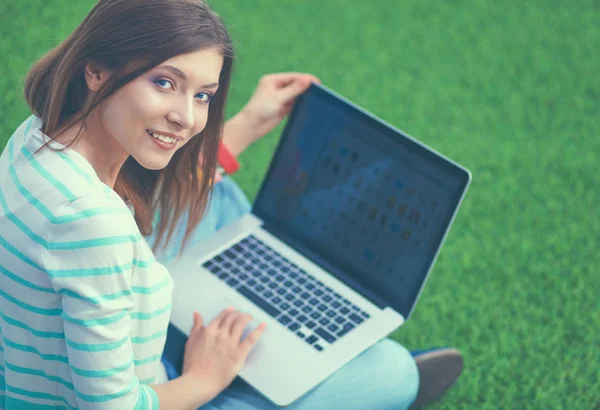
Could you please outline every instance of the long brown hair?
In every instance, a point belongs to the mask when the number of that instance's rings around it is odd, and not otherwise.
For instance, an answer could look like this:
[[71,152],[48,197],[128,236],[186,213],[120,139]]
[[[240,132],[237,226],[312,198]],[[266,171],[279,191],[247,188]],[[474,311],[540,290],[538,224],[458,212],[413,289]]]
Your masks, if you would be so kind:
[[[83,125],[92,111],[107,98],[129,82],[170,58],[202,49],[213,48],[219,50],[224,58],[218,89],[211,101],[205,129],[175,153],[171,161],[162,171],[145,170],[132,156],[128,158],[120,171],[115,184],[115,192],[134,205],[136,222],[142,234],[149,235],[156,229],[154,249],[167,245],[173,234],[178,220],[186,210],[189,214],[183,242],[184,246],[205,212],[210,197],[219,141],[221,137],[234,55],[232,41],[220,18],[201,0],[100,0],[70,36],[40,59],[31,69],[25,81],[25,97],[34,114],[42,119],[42,131],[49,136],[81,121]],[[84,103],[88,94],[84,73],[85,67],[89,62],[95,62],[111,70],[113,74],[84,109]],[[200,181],[197,172],[199,154],[204,158]],[[153,227],[154,214],[159,214],[159,223]],[[79,132],[69,147],[81,136]],[[57,138],[62,131],[52,137]]]

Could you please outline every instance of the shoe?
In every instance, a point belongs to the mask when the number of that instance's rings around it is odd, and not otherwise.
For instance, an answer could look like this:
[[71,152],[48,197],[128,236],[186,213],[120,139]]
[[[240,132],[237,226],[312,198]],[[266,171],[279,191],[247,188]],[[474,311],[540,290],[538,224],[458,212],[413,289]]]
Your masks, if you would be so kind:
[[423,407],[436,401],[447,392],[446,391],[452,387],[460,375],[464,365],[464,361],[462,355],[457,349],[451,348],[442,348],[436,349],[413,352],[412,353],[419,370],[420,382],[418,393],[416,399],[410,408],[414,409]]

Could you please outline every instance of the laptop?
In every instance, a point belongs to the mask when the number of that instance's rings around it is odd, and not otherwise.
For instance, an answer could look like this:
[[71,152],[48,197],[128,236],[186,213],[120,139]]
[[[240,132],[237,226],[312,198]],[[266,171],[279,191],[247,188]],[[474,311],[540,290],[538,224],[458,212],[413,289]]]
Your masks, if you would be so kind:
[[239,376],[277,406],[286,406],[304,395],[356,356],[398,328],[410,317],[471,181],[471,174],[467,169],[371,114],[324,86],[314,84],[297,99],[250,214],[221,229],[209,239],[188,248],[181,257],[166,264],[176,283],[171,321],[174,329],[187,336],[192,326],[192,311],[199,310],[207,324],[228,305],[250,314],[255,318],[245,331],[243,338],[260,322],[267,322],[267,329],[249,356]]

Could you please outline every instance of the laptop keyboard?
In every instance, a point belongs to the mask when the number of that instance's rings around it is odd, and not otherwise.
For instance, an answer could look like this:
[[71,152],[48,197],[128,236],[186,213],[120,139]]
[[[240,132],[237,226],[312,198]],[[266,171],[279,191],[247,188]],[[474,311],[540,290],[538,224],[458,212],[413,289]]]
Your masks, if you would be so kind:
[[204,267],[277,320],[289,330],[320,352],[370,317],[367,313],[297,266],[283,257],[257,238],[251,235],[204,263]]

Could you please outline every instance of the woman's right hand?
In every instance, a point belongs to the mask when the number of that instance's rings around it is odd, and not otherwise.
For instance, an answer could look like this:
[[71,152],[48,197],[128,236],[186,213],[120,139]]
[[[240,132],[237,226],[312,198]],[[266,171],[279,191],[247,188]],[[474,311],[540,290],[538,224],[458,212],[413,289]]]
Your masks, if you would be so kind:
[[213,393],[213,398],[228,386],[242,369],[249,353],[259,340],[264,331],[266,326],[264,322],[246,336],[245,340],[240,340],[245,328],[252,318],[249,314],[235,311],[231,306],[223,311],[205,328],[201,314],[194,311],[194,325],[186,342],[182,375],[189,375],[195,378]]

